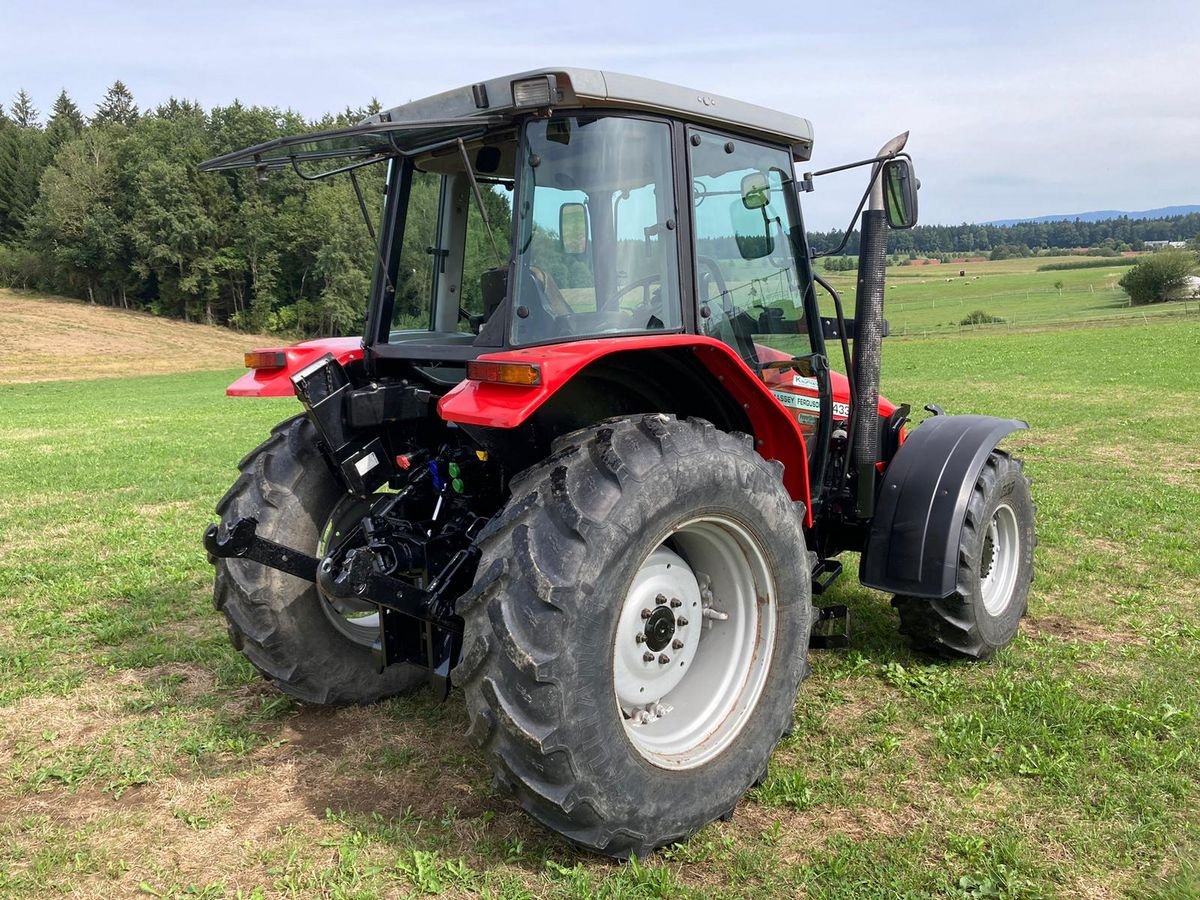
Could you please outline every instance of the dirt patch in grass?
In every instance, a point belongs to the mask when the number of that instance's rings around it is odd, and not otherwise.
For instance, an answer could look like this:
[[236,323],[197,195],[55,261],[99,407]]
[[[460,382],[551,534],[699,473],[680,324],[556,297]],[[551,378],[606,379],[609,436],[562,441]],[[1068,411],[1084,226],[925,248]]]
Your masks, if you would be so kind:
[[0,383],[25,383],[235,368],[241,364],[243,353],[258,346],[280,342],[278,338],[237,333],[221,328],[160,318],[146,313],[115,309],[67,299],[20,293],[0,289]]
[[1179,487],[1196,489],[1200,487],[1200,462],[1187,461],[1175,459],[1158,471],[1158,476],[1165,482],[1173,487]]
[[1079,642],[1102,642],[1143,644],[1143,640],[1133,633],[1116,631],[1091,623],[1067,619],[1059,616],[1050,615],[1038,617],[1029,616],[1021,621],[1020,627],[1021,633],[1029,637],[1049,636],[1065,640]]

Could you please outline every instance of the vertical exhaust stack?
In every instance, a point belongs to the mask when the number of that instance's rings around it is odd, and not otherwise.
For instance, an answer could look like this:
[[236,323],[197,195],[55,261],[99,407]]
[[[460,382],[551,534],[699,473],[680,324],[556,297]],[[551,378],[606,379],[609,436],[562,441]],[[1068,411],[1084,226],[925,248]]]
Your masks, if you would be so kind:
[[[880,429],[877,421],[880,380],[887,235],[888,231],[883,194],[882,163],[877,163],[872,171],[873,179],[869,207],[862,215],[853,347],[853,369],[858,405],[855,416],[851,457],[857,477],[856,514],[867,520],[874,515],[875,467],[879,460]],[[885,144],[878,153],[879,157],[894,155],[903,149],[908,137],[907,131]]]

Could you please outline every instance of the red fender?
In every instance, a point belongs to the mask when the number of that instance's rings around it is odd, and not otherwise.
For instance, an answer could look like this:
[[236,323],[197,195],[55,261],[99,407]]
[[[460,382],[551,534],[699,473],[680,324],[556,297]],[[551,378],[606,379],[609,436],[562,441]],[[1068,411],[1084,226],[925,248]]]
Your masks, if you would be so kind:
[[295,396],[291,376],[326,354],[331,354],[342,364],[363,359],[362,339],[357,337],[315,339],[284,348],[274,348],[265,352],[285,354],[286,362],[282,367],[266,369],[252,369],[231,384],[226,390],[227,396],[250,397],[276,397]]
[[466,379],[439,400],[438,413],[444,420],[461,424],[508,429],[521,425],[545,402],[588,365],[607,355],[628,351],[691,347],[704,367],[722,381],[730,396],[745,408],[756,440],[756,449],[764,458],[784,462],[784,484],[793,499],[805,503],[805,525],[812,526],[811,500],[805,440],[798,423],[732,348],[717,339],[695,335],[675,335],[612,337],[506,351],[479,356],[478,360],[535,364],[540,368],[541,384],[530,386],[490,383]]

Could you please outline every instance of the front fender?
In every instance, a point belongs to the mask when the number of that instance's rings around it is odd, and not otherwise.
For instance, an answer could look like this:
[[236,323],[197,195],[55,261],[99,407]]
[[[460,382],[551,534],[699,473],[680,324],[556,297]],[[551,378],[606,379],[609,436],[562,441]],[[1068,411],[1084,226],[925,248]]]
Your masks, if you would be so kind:
[[870,533],[861,558],[860,580],[863,585],[887,592],[934,599],[945,598],[955,591],[958,566],[957,552],[970,495],[990,453],[1008,433],[1029,428],[1024,421],[972,415],[930,417],[908,435],[885,472]]

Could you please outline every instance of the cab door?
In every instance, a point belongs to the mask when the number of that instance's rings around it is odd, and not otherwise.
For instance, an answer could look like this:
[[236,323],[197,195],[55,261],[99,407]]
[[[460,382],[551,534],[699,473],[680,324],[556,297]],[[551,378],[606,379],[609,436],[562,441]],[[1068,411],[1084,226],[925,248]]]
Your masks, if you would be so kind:
[[824,348],[812,344],[806,322],[805,294],[807,289],[792,237],[799,224],[791,155],[787,149],[699,128],[688,128],[698,329],[701,333],[715,337],[733,347],[752,370],[759,374],[776,398],[798,422],[807,438],[817,431],[822,403],[817,379],[781,365]]

